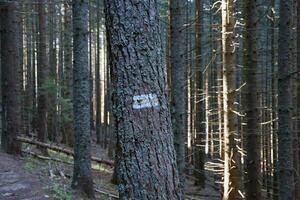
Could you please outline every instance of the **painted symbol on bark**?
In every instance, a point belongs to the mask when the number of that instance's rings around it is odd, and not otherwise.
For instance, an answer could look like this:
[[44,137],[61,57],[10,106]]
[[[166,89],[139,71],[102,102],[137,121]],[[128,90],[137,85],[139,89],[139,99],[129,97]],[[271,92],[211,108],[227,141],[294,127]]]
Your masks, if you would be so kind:
[[158,98],[156,94],[147,94],[145,95],[134,96],[133,99],[133,109],[141,109],[145,108],[158,107],[159,105],[159,103]]

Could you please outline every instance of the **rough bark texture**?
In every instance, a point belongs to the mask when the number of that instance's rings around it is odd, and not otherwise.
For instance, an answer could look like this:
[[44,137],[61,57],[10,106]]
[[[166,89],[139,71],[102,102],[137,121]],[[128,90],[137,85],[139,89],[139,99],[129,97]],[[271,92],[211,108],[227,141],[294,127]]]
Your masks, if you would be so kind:
[[1,77],[2,85],[2,126],[1,145],[3,150],[8,153],[13,154],[21,154],[21,148],[20,144],[16,139],[21,129],[21,103],[20,78],[19,73],[20,69],[19,48],[18,43],[19,31],[18,33],[20,27],[18,9],[19,5],[15,2],[10,2],[6,4],[5,8],[0,10],[1,14],[1,71],[2,79]]
[[259,127],[259,117],[258,102],[257,79],[257,49],[257,23],[258,19],[257,12],[257,5],[256,1],[250,0],[245,1],[245,21],[246,25],[245,34],[245,45],[244,49],[245,53],[244,57],[245,61],[244,72],[243,71],[246,85],[244,89],[243,98],[243,102],[245,114],[246,114],[245,119],[246,124],[245,126],[244,133],[246,137],[246,150],[247,154],[246,161],[246,178],[245,182],[246,192],[246,200],[261,200],[261,185],[262,181],[261,174],[261,154],[260,134]]
[[169,200],[182,199],[181,193],[179,187],[179,180],[176,163],[176,158],[174,149],[172,128],[167,95],[165,73],[162,56],[162,49],[159,26],[159,16],[156,0],[107,0],[105,4],[106,6],[106,24],[108,35],[110,62],[112,76],[113,96],[113,112],[115,120],[115,127],[117,134],[117,173],[119,181],[119,191],[121,200],[137,199],[150,200],[156,199],[161,200]]
[[74,165],[73,180],[72,184],[73,188],[79,189],[85,193],[90,197],[94,196],[93,184],[91,170],[91,157],[90,112],[90,88],[88,58],[88,0],[73,0],[73,30],[74,34],[73,39],[74,64],[73,69],[73,99],[74,121],[75,138],[74,153]]
[[65,134],[63,139],[66,139],[63,142],[67,143],[70,147],[74,145],[74,134],[73,113],[73,109],[72,111],[73,104],[73,100],[72,81],[73,77],[72,64],[72,36],[71,38],[72,32],[72,20],[71,3],[69,0],[65,2],[64,7],[65,11],[64,22],[64,42],[63,40],[64,50],[64,92],[63,96],[66,101],[66,102],[63,106],[63,134]]
[[279,35],[278,60],[278,129],[278,161],[279,183],[279,200],[290,200],[294,199],[294,193],[293,150],[293,136],[291,124],[292,119],[291,116],[292,103],[291,84],[291,71],[293,62],[292,53],[292,22],[293,0],[281,0],[280,3]]
[[45,88],[47,79],[49,75],[49,61],[47,49],[47,20],[46,11],[45,4],[46,6],[45,0],[39,0],[38,9],[39,28],[38,45],[38,56],[37,60],[38,74],[38,120],[37,124],[38,124],[37,130],[38,128],[38,137],[39,141],[44,142],[46,141],[47,135],[47,124],[48,102],[48,92]]
[[[296,27],[297,33],[297,40],[296,38],[297,46],[297,64],[296,69],[298,72],[296,81],[297,79],[297,89],[296,93],[297,97],[296,96],[297,102],[297,108],[296,113],[298,114],[300,110],[300,82],[299,84],[300,76],[300,36],[300,1],[298,0],[297,1],[297,23]],[[298,182],[297,183],[295,187],[296,187],[296,198],[300,198],[300,189],[297,189],[297,186],[300,187],[300,167],[299,165],[297,173],[298,175],[298,179],[294,181]],[[297,127],[297,131],[296,133],[298,137],[295,138],[298,139],[298,145],[300,144],[300,140],[299,142],[300,136],[300,120],[298,119],[296,127]],[[298,158],[300,158],[300,152],[299,147],[296,147],[297,151],[293,153],[295,153],[298,154]],[[300,164],[298,161],[298,165]]]
[[203,85],[203,77],[201,65],[201,20],[203,5],[201,0],[196,0],[196,21],[195,26],[196,38],[195,45],[195,55],[196,59],[195,68],[195,100],[196,104],[195,106],[196,108],[195,127],[196,134],[195,141],[195,168],[196,168],[195,172],[196,180],[195,184],[205,188],[205,172],[204,168],[205,162],[205,150],[204,146],[205,142],[205,124],[203,123],[204,119],[204,101],[202,101]]
[[224,162],[224,193],[223,200],[236,200],[242,198],[239,192],[241,189],[241,174],[238,163],[240,162],[239,159],[237,146],[236,141],[237,130],[236,119],[235,113],[233,111],[235,110],[234,103],[236,95],[235,78],[236,69],[235,54],[235,49],[234,45],[235,39],[234,27],[235,23],[234,14],[234,0],[222,0],[222,37],[223,59],[223,93],[224,115],[224,149],[225,153]]
[[186,95],[187,81],[186,70],[187,70],[185,53],[185,32],[184,28],[185,20],[185,14],[184,9],[186,5],[186,2],[182,0],[170,0],[170,46],[171,82],[171,112],[173,129],[174,137],[174,143],[176,152],[178,169],[182,185],[184,182],[185,156],[185,150],[186,120]]

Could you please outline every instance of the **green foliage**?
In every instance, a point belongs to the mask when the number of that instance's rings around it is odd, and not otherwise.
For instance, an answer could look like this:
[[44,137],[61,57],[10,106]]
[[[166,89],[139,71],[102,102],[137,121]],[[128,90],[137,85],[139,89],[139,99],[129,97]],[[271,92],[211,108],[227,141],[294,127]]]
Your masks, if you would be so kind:
[[73,196],[71,192],[67,190],[68,189],[64,187],[66,186],[62,186],[58,184],[55,184],[52,188],[53,196],[55,200],[73,200]]
[[65,98],[61,97],[60,99],[59,97],[59,102],[62,107],[62,112],[61,121],[62,125],[68,124],[68,123],[72,122],[73,118],[72,119],[73,111],[73,104],[71,99],[67,98]]
[[30,172],[34,172],[36,170],[36,166],[32,158],[28,157],[29,158],[26,158],[25,162],[24,169]]
[[56,95],[58,90],[60,89],[60,87],[56,82],[55,78],[50,78],[46,79],[43,83],[40,88],[40,92],[45,93],[52,95]]
[[61,90],[61,93],[68,91],[68,88],[65,86],[59,84],[55,79],[56,78],[49,78],[42,84],[41,89],[40,87],[42,93],[44,92],[52,96],[56,96],[57,105],[60,105],[62,109],[61,121],[62,125],[68,124],[72,122],[73,118],[72,119],[73,111],[73,106],[72,99],[63,97],[63,95],[57,95]]

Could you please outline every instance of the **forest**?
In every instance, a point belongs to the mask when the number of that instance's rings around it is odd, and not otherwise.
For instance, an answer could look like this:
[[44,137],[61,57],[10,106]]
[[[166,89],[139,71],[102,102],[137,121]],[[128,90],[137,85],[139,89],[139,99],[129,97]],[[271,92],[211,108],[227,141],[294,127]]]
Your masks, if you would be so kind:
[[0,0],[0,174],[0,200],[97,200],[300,200],[300,16],[300,1],[294,0]]

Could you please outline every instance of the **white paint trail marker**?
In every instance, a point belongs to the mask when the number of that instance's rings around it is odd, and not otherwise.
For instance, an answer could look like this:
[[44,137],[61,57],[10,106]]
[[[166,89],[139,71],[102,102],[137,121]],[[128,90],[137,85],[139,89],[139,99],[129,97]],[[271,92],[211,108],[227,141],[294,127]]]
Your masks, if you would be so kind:
[[133,99],[133,109],[141,109],[145,108],[158,107],[159,105],[159,103],[158,98],[156,94],[147,94],[145,95],[134,96]]

